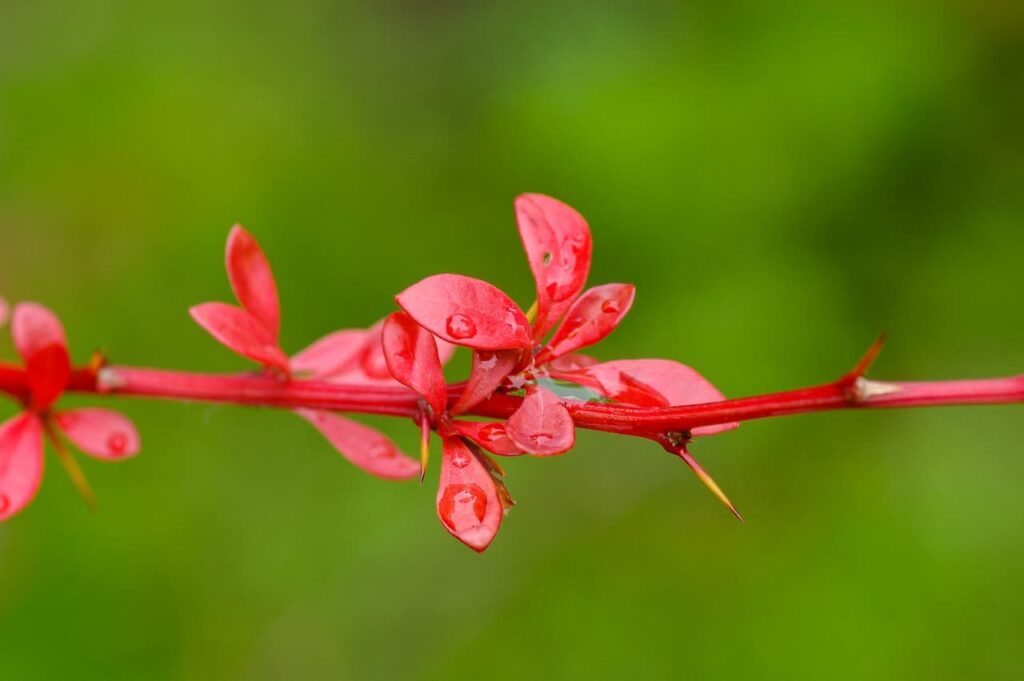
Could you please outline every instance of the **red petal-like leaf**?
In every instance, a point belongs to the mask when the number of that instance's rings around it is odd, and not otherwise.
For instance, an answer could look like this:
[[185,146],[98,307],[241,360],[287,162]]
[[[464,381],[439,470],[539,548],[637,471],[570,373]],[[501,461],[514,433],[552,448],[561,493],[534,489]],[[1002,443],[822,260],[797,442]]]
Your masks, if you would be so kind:
[[6,520],[21,510],[35,497],[41,480],[43,469],[43,449],[42,426],[37,416],[30,413],[22,413],[0,425],[0,521]]
[[17,305],[14,310],[12,325],[12,337],[15,348],[26,363],[30,361],[34,354],[51,346],[56,345],[67,348],[66,337],[61,323],[54,313],[44,306],[35,303],[25,302]]
[[447,531],[466,545],[478,552],[485,550],[498,532],[504,515],[502,503],[495,480],[486,466],[459,437],[448,437],[443,439],[443,458],[436,502],[439,519]]
[[398,381],[424,397],[436,416],[444,415],[447,405],[447,390],[434,336],[405,313],[395,312],[385,320],[382,335],[382,347],[391,375]]
[[473,351],[472,366],[466,387],[451,410],[452,415],[464,413],[483,400],[488,398],[514,368],[521,353],[517,350],[493,351],[478,351]]
[[134,456],[140,450],[140,439],[134,424],[126,417],[118,412],[99,408],[82,408],[59,413],[56,417],[58,427],[78,449],[85,453],[101,459],[116,460]]
[[575,430],[574,423],[568,411],[555,394],[545,388],[530,386],[520,407],[507,421],[506,428],[509,438],[520,448],[529,453],[545,456],[565,453],[573,447],[575,440]]
[[566,356],[555,358],[548,363],[548,368],[554,371],[570,372],[600,363],[597,359],[590,356],[578,353],[574,353]]
[[569,310],[563,322],[545,348],[536,358],[536,363],[541,364],[574,351],[594,344],[603,339],[615,329],[625,316],[632,304],[635,296],[635,286],[627,284],[606,284],[588,290],[580,296]]
[[384,479],[397,480],[409,479],[418,476],[420,468],[419,463],[402,453],[390,439],[373,429],[343,417],[327,412],[315,410],[297,409],[297,413],[319,430],[322,435],[349,461],[370,474]]
[[[648,387],[663,396],[670,406],[679,406],[723,401],[725,397],[708,381],[692,368],[671,360],[659,359],[637,359],[612,361],[588,367],[580,371],[596,383],[586,384],[612,399],[641,406],[652,405],[629,400],[629,391],[635,389],[637,384]],[[710,435],[737,428],[738,422],[719,425],[700,427],[693,430],[692,435]],[[634,380],[632,387],[625,382],[624,377]]]
[[240,304],[246,310],[264,325],[274,341],[278,339],[280,323],[280,310],[278,293],[274,277],[267,259],[254,237],[240,225],[235,225],[229,234],[226,250],[226,266],[230,283]]
[[466,276],[451,274],[442,274],[429,277],[415,284],[396,296],[397,304],[422,326],[441,338],[454,344],[482,350],[494,350],[529,347],[531,343],[528,320],[518,306],[504,293],[489,283]]
[[15,347],[24,360],[33,407],[38,410],[45,410],[56,400],[67,385],[71,369],[65,334],[59,319],[49,309],[34,303],[19,303],[14,310],[12,324],[12,335]]
[[515,205],[518,228],[536,284],[538,307],[538,313],[533,325],[533,338],[539,342],[558,322],[584,287],[591,263],[592,243],[589,227],[584,219],[571,207],[550,197],[538,194],[523,194],[516,199]]
[[357,362],[366,345],[367,331],[359,329],[337,331],[321,338],[292,357],[290,361],[291,372],[307,374],[314,378],[323,378],[339,373],[352,366]]
[[262,322],[245,310],[224,303],[212,302],[198,305],[190,309],[190,313],[194,320],[217,340],[233,351],[251,360],[287,373],[289,368],[289,360]]
[[508,436],[505,424],[501,422],[455,421],[451,424],[458,432],[489,452],[504,456],[518,456],[526,453],[513,442]]
[[590,388],[602,396],[623,404],[641,407],[670,407],[668,400],[659,392],[628,374],[615,370],[605,371],[599,368],[591,375],[586,368],[573,371],[550,371],[550,376],[556,379],[574,382],[580,385]]

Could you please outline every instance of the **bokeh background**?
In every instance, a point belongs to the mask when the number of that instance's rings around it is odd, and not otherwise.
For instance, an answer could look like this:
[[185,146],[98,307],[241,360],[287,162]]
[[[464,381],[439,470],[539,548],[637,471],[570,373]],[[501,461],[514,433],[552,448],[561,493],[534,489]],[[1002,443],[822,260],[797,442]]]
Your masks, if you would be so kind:
[[[982,1],[934,3],[577,2],[153,3],[108,1],[0,4],[0,292],[9,299],[38,299],[62,314],[79,361],[100,346],[117,362],[214,371],[248,368],[191,323],[188,305],[230,296],[222,266],[223,240],[236,220],[258,234],[276,269],[284,303],[284,346],[292,350],[335,328],[366,325],[392,310],[391,295],[425,275],[448,270],[488,278],[528,306],[533,286],[514,228],[511,199],[522,190],[546,192],[576,205],[591,221],[597,245],[591,282],[635,281],[640,295],[628,321],[594,353],[603,358],[665,356],[693,364],[732,396],[793,387],[839,376],[883,328],[892,339],[874,375],[902,379],[1001,375],[1024,369],[1024,191],[1024,13],[1019,2]],[[144,435],[144,455],[122,466],[83,462],[101,500],[98,514],[88,513],[54,458],[36,504],[0,530],[0,672],[4,679],[372,679],[821,678],[1020,679],[1024,551],[1020,407],[824,414],[753,423],[695,449],[746,515],[748,525],[737,524],[677,461],[646,444],[590,433],[564,458],[508,461],[509,485],[519,502],[490,551],[478,557],[445,534],[432,510],[436,467],[426,485],[382,483],[349,466],[302,421],[286,413],[190,404],[123,401]],[[414,427],[377,421],[409,451],[416,449]]]

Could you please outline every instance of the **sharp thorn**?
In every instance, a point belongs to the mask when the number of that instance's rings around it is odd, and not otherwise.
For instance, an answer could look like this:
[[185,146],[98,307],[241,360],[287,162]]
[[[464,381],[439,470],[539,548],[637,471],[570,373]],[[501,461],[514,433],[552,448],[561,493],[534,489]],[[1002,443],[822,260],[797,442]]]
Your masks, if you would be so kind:
[[742,516],[720,487],[714,480],[685,448],[681,448],[676,452],[681,459],[688,465],[702,483],[724,504],[741,523],[745,522]]

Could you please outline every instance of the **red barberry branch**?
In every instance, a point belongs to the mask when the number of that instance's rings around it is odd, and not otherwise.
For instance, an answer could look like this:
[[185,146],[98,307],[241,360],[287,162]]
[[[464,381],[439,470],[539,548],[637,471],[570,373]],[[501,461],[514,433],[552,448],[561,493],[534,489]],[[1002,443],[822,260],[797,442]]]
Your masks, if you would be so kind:
[[[276,284],[266,257],[254,238],[240,226],[231,231],[225,255],[229,280],[240,306],[210,301],[190,309],[194,320],[223,345],[262,367],[248,374],[211,374],[109,365],[98,355],[85,367],[72,368],[63,327],[53,313],[37,304],[23,303],[14,308],[11,336],[24,365],[0,364],[0,390],[23,404],[22,413],[0,425],[0,521],[16,514],[34,498],[42,474],[43,441],[48,439],[87,500],[92,493],[65,440],[91,456],[113,460],[136,454],[141,441],[132,423],[116,412],[95,408],[58,411],[55,405],[64,392],[221,403],[292,410],[311,424],[345,457],[374,476],[390,479],[424,478],[432,430],[442,438],[442,458],[436,510],[445,529],[478,552],[489,546],[512,502],[501,467],[492,456],[557,456],[573,448],[577,427],[653,440],[687,464],[710,490],[739,517],[735,507],[687,448],[694,438],[725,432],[748,420],[822,411],[1024,402],[1024,375],[995,379],[907,383],[870,380],[864,376],[883,346],[880,338],[850,372],[835,381],[817,386],[728,400],[709,381],[688,366],[666,359],[630,359],[601,362],[578,351],[601,341],[621,323],[636,297],[633,285],[614,283],[585,289],[592,249],[590,229],[571,207],[543,195],[523,195],[516,200],[517,223],[536,286],[537,300],[526,312],[489,282],[444,273],[423,279],[394,297],[401,310],[369,328],[333,332],[292,357],[279,346],[281,315]],[[420,461],[404,456],[386,436],[341,414],[391,415],[411,420],[421,432]],[[467,381],[448,384],[441,369],[457,345],[472,350],[472,365]],[[9,310],[0,298],[0,326]]]

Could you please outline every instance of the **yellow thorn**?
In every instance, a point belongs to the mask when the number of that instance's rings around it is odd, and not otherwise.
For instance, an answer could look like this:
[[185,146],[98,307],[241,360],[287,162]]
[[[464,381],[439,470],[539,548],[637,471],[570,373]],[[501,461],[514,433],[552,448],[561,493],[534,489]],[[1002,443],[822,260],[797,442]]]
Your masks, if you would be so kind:
[[430,430],[429,422],[425,417],[420,421],[421,429],[420,458],[421,469],[419,479],[420,485],[424,482],[430,454],[429,448]]
[[89,483],[77,461],[64,445],[56,431],[46,418],[44,424],[45,431],[58,456],[60,461],[89,509],[94,512],[98,509],[95,495]]
[[535,300],[531,306],[527,311],[525,315],[528,321],[532,324],[536,317],[538,310],[538,301]]
[[730,510],[741,523],[746,522],[733,504],[714,480],[692,456],[685,448],[677,450],[677,453],[680,457],[693,471],[704,485]]

